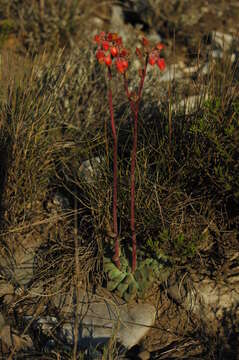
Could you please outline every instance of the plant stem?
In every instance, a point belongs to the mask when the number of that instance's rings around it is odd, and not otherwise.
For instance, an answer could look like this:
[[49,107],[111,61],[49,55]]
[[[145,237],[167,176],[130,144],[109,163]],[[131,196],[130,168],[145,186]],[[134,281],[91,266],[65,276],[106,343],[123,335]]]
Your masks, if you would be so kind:
[[126,76],[124,76],[124,80],[125,90],[130,103],[133,114],[134,120],[133,146],[131,158],[131,215],[130,217],[132,237],[132,272],[136,271],[137,261],[137,245],[135,227],[135,168],[136,164],[137,144],[137,136],[138,116],[139,104],[141,99],[143,86],[146,74],[147,65],[148,61],[148,57],[146,59],[142,75],[136,100],[131,100],[128,88],[128,84]]
[[115,253],[113,259],[117,267],[120,269],[120,248],[118,235],[117,214],[117,137],[115,125],[113,108],[111,82],[112,76],[110,68],[108,66],[109,88],[108,96],[110,113],[112,131],[114,144],[113,155],[113,229],[115,236]]
[[136,269],[137,261],[137,256],[136,252],[137,248],[136,240],[135,225],[135,167],[136,161],[137,141],[137,133],[138,113],[138,109],[134,109],[134,127],[133,142],[133,146],[131,160],[131,222],[132,242],[132,271],[133,273]]

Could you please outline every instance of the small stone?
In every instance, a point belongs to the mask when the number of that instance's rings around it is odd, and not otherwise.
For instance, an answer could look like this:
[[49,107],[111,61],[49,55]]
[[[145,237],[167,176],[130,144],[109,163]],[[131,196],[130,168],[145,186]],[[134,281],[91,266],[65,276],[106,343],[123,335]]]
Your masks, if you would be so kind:
[[217,45],[221,47],[220,48],[225,50],[229,50],[232,44],[233,40],[233,39],[232,35],[223,33],[218,31],[213,31],[212,34],[212,38]]
[[220,58],[220,60],[223,56],[223,54],[221,50],[217,49],[218,50],[213,50],[211,53],[211,55],[213,59],[217,59]]
[[204,96],[199,95],[191,96],[190,96],[180,101],[179,104],[173,106],[172,108],[176,111],[179,107],[180,108],[184,109],[185,114],[189,114],[202,105],[204,101],[208,99],[208,95],[207,94]]
[[155,31],[151,31],[153,32],[149,32],[151,33],[147,35],[147,39],[154,44],[155,43],[163,42],[162,37]]
[[184,77],[184,73],[183,72],[179,67],[179,65],[174,65],[172,66],[171,66],[165,71],[160,74],[160,81],[163,82],[163,81],[168,82],[174,80],[182,79]]
[[206,75],[210,73],[211,68],[209,63],[208,63],[204,64],[204,66],[200,69],[200,73],[203,75]]
[[102,162],[102,159],[98,158],[100,157],[96,157],[88,160],[85,160],[81,165],[79,169],[79,175],[83,176],[86,180],[88,183],[92,182],[96,174],[96,177],[99,173],[99,169]]
[[122,28],[124,25],[124,20],[122,7],[117,5],[113,5],[112,8],[111,22],[112,26],[113,26],[118,29]]

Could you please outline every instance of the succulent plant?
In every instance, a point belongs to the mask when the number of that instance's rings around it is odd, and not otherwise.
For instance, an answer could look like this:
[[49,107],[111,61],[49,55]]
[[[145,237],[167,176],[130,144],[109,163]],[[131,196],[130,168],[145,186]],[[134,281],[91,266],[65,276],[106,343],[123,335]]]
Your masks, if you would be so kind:
[[165,266],[165,259],[158,259],[158,260],[150,258],[141,261],[134,273],[132,273],[131,269],[125,257],[121,255],[120,259],[121,269],[118,269],[116,265],[107,257],[104,258],[104,270],[107,275],[107,289],[110,291],[115,291],[118,296],[128,301],[132,300],[137,297],[142,298],[146,295],[146,293],[156,280],[159,283],[166,281],[169,276],[170,272],[170,268],[167,266]]

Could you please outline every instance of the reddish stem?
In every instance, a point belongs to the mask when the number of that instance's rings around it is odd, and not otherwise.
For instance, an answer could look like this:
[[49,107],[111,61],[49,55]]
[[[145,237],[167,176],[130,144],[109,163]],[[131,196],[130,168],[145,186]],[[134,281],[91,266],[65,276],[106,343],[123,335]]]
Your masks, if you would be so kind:
[[117,216],[117,137],[114,116],[112,99],[112,95],[111,82],[112,76],[110,68],[108,66],[109,88],[108,96],[111,122],[112,131],[114,143],[113,158],[113,229],[115,236],[115,253],[113,259],[117,267],[120,269],[120,248],[118,235]]
[[128,84],[126,76],[124,76],[124,80],[125,90],[130,103],[134,118],[134,125],[133,142],[133,146],[131,160],[131,221],[132,243],[132,272],[136,271],[137,261],[137,247],[135,227],[135,168],[136,164],[137,144],[137,134],[138,116],[139,104],[141,99],[143,86],[146,74],[147,65],[148,61],[148,58],[146,58],[145,64],[139,87],[136,101],[133,101],[130,97],[128,88]]

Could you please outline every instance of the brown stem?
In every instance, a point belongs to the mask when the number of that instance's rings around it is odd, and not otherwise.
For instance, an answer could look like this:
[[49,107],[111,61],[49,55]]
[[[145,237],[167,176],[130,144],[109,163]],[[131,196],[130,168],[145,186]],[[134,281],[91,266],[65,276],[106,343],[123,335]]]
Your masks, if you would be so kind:
[[115,253],[113,259],[117,267],[120,268],[120,248],[118,235],[117,216],[117,137],[114,118],[113,105],[112,98],[111,79],[112,77],[110,68],[108,68],[109,86],[109,90],[108,95],[110,114],[112,131],[114,143],[113,158],[113,229],[115,236]]

